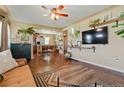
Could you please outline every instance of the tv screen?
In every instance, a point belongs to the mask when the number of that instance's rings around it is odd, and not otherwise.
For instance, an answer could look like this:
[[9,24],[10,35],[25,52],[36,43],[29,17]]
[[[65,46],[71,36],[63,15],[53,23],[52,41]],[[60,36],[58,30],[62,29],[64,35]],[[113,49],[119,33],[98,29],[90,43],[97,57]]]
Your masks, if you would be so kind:
[[98,28],[89,30],[87,31],[83,31],[82,34],[82,43],[85,44],[107,44],[108,42],[108,27],[106,26],[104,27]]

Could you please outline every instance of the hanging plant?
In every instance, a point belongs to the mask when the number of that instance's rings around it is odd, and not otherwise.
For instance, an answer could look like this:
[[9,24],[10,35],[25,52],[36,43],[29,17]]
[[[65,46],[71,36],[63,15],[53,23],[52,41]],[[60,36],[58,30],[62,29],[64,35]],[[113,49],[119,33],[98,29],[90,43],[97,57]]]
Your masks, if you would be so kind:
[[114,28],[121,26],[124,26],[124,22],[119,24],[116,23],[116,24],[111,27]]
[[119,36],[124,38],[124,29],[121,30],[114,32]]
[[120,14],[120,18],[124,18],[124,12],[121,12]]
[[[124,26],[124,22],[120,24],[119,25],[118,21],[114,22],[117,23],[111,27],[113,28],[121,26]],[[124,19],[124,12],[121,12],[120,14],[120,18]]]

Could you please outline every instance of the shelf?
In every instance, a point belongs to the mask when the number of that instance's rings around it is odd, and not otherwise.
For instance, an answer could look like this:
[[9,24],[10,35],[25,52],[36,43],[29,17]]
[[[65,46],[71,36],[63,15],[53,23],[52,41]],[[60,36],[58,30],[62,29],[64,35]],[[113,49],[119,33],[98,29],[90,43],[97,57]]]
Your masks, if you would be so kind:
[[108,21],[96,24],[92,24],[88,27],[94,27],[95,29],[95,27],[107,24],[114,22],[118,22],[119,21],[124,20],[124,18],[114,18],[116,19],[112,19]]
[[94,46],[90,47],[70,47],[73,48],[78,48],[81,52],[81,49],[92,49],[94,53],[96,49],[96,47]]

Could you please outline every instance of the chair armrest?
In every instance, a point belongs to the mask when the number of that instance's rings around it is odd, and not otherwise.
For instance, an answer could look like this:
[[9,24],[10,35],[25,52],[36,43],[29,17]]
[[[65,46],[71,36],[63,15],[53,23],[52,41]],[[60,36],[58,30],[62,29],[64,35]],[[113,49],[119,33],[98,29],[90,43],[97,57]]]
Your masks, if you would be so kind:
[[17,64],[18,62],[19,67],[22,66],[26,65],[27,64],[27,60],[23,58],[24,59],[16,59]]
[[21,59],[16,59],[15,58],[16,62],[21,61],[23,61],[27,63],[27,60],[24,58],[19,58]]

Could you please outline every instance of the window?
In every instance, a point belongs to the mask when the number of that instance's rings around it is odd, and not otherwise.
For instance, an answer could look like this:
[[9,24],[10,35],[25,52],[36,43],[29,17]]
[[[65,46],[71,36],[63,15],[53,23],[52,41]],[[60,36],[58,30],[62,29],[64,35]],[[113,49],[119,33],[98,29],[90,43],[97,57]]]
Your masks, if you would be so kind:
[[0,48],[1,46],[1,40],[2,36],[1,38],[2,30],[2,21],[0,21]]
[[49,43],[49,37],[45,37],[45,45],[48,45]]

